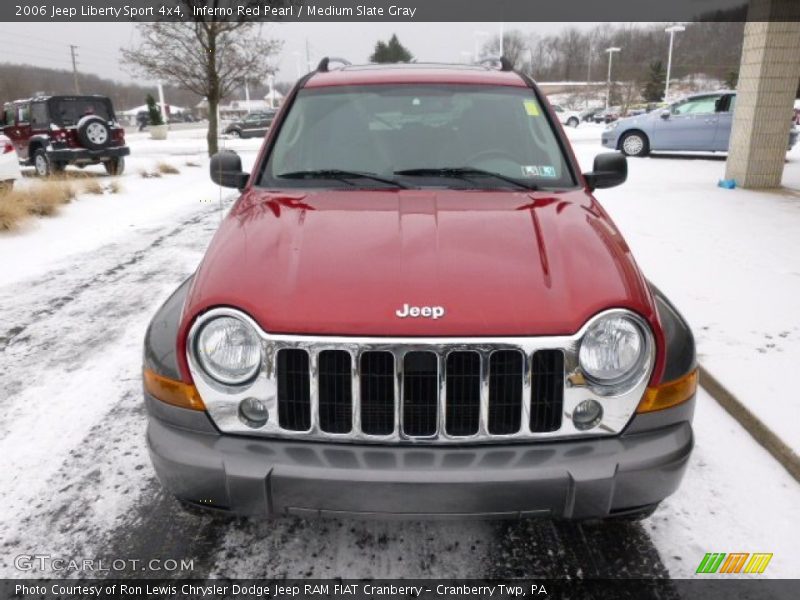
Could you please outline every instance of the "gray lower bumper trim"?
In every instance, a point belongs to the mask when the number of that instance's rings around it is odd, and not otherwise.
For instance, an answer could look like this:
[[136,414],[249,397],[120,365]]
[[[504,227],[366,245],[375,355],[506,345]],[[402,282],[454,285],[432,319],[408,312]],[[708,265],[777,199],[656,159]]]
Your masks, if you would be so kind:
[[175,428],[151,416],[148,428],[148,445],[158,477],[168,490],[180,498],[207,505],[227,508],[237,513],[273,517],[288,515],[423,518],[514,518],[549,515],[570,518],[607,517],[611,512],[658,502],[673,492],[679,484],[694,442],[688,421],[658,430],[611,438],[563,442],[464,447],[420,447],[366,446],[286,441],[203,434]]

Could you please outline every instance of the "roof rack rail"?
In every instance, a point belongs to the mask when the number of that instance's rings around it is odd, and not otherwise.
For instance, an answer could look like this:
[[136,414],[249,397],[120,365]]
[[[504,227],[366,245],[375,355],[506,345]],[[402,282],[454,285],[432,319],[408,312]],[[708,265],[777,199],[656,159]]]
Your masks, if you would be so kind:
[[333,57],[329,57],[325,56],[319,63],[317,67],[317,72],[328,72],[330,63],[333,62],[339,63],[346,67],[351,65],[350,61],[342,58]]
[[512,62],[504,56],[493,56],[491,57],[487,57],[479,61],[478,64],[484,65],[488,63],[497,64],[499,63],[501,71],[512,71],[514,70]]

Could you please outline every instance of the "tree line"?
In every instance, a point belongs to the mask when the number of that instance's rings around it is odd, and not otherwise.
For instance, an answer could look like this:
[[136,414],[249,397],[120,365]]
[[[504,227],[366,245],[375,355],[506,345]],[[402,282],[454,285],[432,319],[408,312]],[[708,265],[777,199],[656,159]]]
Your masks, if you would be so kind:
[[[525,33],[515,29],[505,33],[502,53],[518,68],[540,81],[604,81],[607,76],[607,47],[618,47],[622,49],[613,57],[613,79],[620,81],[635,81],[644,84],[653,64],[660,60],[666,66],[669,40],[664,24],[615,24],[605,23],[588,30],[571,27],[549,34]],[[721,80],[729,79],[738,72],[743,39],[744,22],[694,22],[685,24],[686,30],[675,35],[671,78],[679,78],[692,74],[702,74]],[[499,55],[499,35],[484,43],[482,57]]]
[[[75,89],[72,71],[37,67],[29,65],[0,63],[0,103],[30,97],[38,93],[49,95],[73,94]],[[158,94],[155,86],[146,86],[130,83],[124,83],[90,74],[78,73],[78,82],[81,93],[102,95],[110,97],[117,111],[125,110],[145,104],[147,94]],[[202,98],[195,93],[175,85],[164,85],[165,100],[169,104],[192,109]]]

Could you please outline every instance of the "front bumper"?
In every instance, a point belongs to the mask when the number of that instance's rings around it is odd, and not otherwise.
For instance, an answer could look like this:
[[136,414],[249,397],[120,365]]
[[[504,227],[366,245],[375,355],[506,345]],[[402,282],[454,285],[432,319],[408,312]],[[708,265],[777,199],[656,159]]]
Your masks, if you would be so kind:
[[[617,437],[541,443],[449,447],[336,444],[247,438],[175,427],[151,413],[147,433],[149,452],[159,480],[172,493],[183,500],[240,514],[272,517],[289,516],[348,516],[382,518],[514,518],[540,516],[571,518],[601,518],[659,502],[676,490],[682,478],[693,446],[692,428],[687,420],[654,430],[627,433]],[[206,415],[195,413],[198,420]]]
[[615,130],[607,130],[602,132],[601,137],[601,143],[604,147],[613,149],[617,149],[617,143],[618,137]]
[[130,148],[126,146],[119,146],[115,147],[110,147],[97,150],[93,150],[82,148],[70,149],[72,148],[54,148],[47,151],[47,154],[51,161],[66,162],[95,162],[113,158],[128,156],[130,153]]

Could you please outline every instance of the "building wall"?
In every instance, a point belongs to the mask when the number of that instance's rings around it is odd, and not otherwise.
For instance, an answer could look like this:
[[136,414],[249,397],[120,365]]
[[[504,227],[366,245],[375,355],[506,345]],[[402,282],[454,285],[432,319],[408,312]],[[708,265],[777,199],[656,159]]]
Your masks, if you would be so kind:
[[800,0],[752,0],[745,30],[737,97],[725,177],[736,180],[739,186],[750,188],[767,188],[780,186],[791,125],[792,109],[800,75],[800,22],[787,20],[756,20],[787,18],[792,10],[800,12]]

